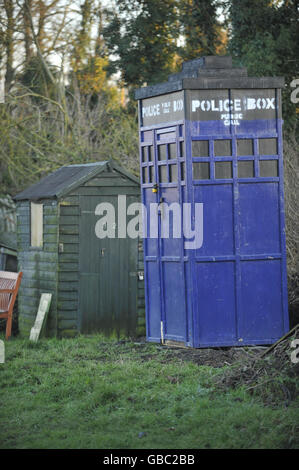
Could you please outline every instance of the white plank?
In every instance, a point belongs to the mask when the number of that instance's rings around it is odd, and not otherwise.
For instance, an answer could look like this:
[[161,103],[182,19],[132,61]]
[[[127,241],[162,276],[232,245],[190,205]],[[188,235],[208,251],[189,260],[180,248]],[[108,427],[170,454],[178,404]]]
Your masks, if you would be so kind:
[[50,306],[52,297],[52,294],[48,293],[42,293],[41,296],[38,310],[34,325],[30,333],[30,340],[37,342],[38,340],[41,332],[44,325],[45,325]]

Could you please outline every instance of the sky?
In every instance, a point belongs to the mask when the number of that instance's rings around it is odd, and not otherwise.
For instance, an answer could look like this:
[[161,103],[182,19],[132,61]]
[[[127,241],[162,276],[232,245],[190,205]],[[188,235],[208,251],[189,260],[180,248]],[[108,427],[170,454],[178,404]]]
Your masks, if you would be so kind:
[[[56,66],[60,69],[62,62],[62,58],[60,54],[54,53],[49,56],[50,61]],[[4,70],[0,70],[0,102],[4,102]],[[78,8],[83,2],[83,0],[78,0],[75,2],[71,2],[70,0],[66,0],[61,3],[71,7],[77,6]],[[102,7],[110,7],[114,5],[114,0],[100,0]],[[224,18],[221,12],[221,9],[219,9],[219,21],[222,22]],[[97,28],[95,24],[93,31],[94,38],[96,36]],[[67,72],[67,61],[65,67],[66,68],[65,72]],[[21,62],[21,58],[17,59],[18,62]],[[74,19],[75,21],[75,13],[73,13]],[[183,37],[180,42],[183,43]],[[114,78],[117,79],[117,76]],[[72,16],[72,12],[70,15]]]

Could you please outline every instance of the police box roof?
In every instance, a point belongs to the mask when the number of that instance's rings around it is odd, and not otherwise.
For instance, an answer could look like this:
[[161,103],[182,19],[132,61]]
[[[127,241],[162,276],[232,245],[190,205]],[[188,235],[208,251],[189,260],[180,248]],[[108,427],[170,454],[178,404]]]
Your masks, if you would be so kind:
[[247,77],[247,68],[236,68],[232,66],[232,56],[206,56],[183,63],[181,72],[168,76],[168,82],[142,88],[135,90],[135,99],[143,99],[186,89],[243,89],[263,89],[284,88],[284,77]]

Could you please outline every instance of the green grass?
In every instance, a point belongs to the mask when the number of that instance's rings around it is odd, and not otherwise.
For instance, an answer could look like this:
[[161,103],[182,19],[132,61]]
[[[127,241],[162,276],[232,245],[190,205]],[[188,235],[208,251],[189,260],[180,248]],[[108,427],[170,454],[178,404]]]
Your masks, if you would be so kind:
[[35,344],[25,340],[13,338],[6,344],[6,363],[0,365],[1,402],[0,407],[0,448],[99,448],[103,449],[124,448],[187,448],[299,448],[296,431],[299,415],[298,401],[291,403],[289,407],[272,408],[264,406],[258,398],[248,394],[242,388],[218,394],[211,389],[211,377],[222,372],[217,369],[174,358],[171,349],[152,344],[140,345],[128,342],[118,343],[96,335],[71,339],[44,339]]

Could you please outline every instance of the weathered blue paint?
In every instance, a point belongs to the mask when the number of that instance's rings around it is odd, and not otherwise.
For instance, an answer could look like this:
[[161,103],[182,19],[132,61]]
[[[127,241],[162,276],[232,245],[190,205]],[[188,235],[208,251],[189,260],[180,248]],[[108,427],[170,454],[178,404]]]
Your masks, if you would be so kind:
[[[269,91],[263,82],[258,89],[250,88],[250,94],[262,97],[264,87],[266,97],[275,96],[275,110],[252,113],[247,109],[245,115],[248,119],[241,119],[238,125],[225,125],[223,120],[204,119],[196,120],[190,118],[190,97],[193,93],[182,84],[182,92],[176,92],[175,98],[184,93],[184,119],[173,120],[174,113],[163,124],[159,115],[155,124],[147,115],[147,126],[143,126],[142,103],[140,99],[140,154],[142,201],[148,209],[147,222],[149,227],[149,208],[151,203],[191,202],[194,215],[195,203],[204,203],[204,240],[201,248],[189,251],[184,248],[184,238],[161,238],[163,214],[159,213],[158,238],[145,238],[144,243],[147,339],[154,342],[167,341],[178,341],[194,347],[269,344],[274,342],[288,331],[287,288],[283,184],[283,157],[280,89],[275,82],[268,81]],[[245,96],[247,91],[246,84],[237,91],[232,89],[219,90],[220,96]],[[192,146],[199,149],[204,155],[192,153]],[[268,112],[269,119],[259,119],[262,113]],[[171,94],[163,97],[164,102],[171,101]],[[206,179],[195,178],[195,171]],[[159,101],[154,90],[155,107]],[[217,96],[217,90],[209,90],[211,94]],[[193,142],[201,142],[198,148]]]

